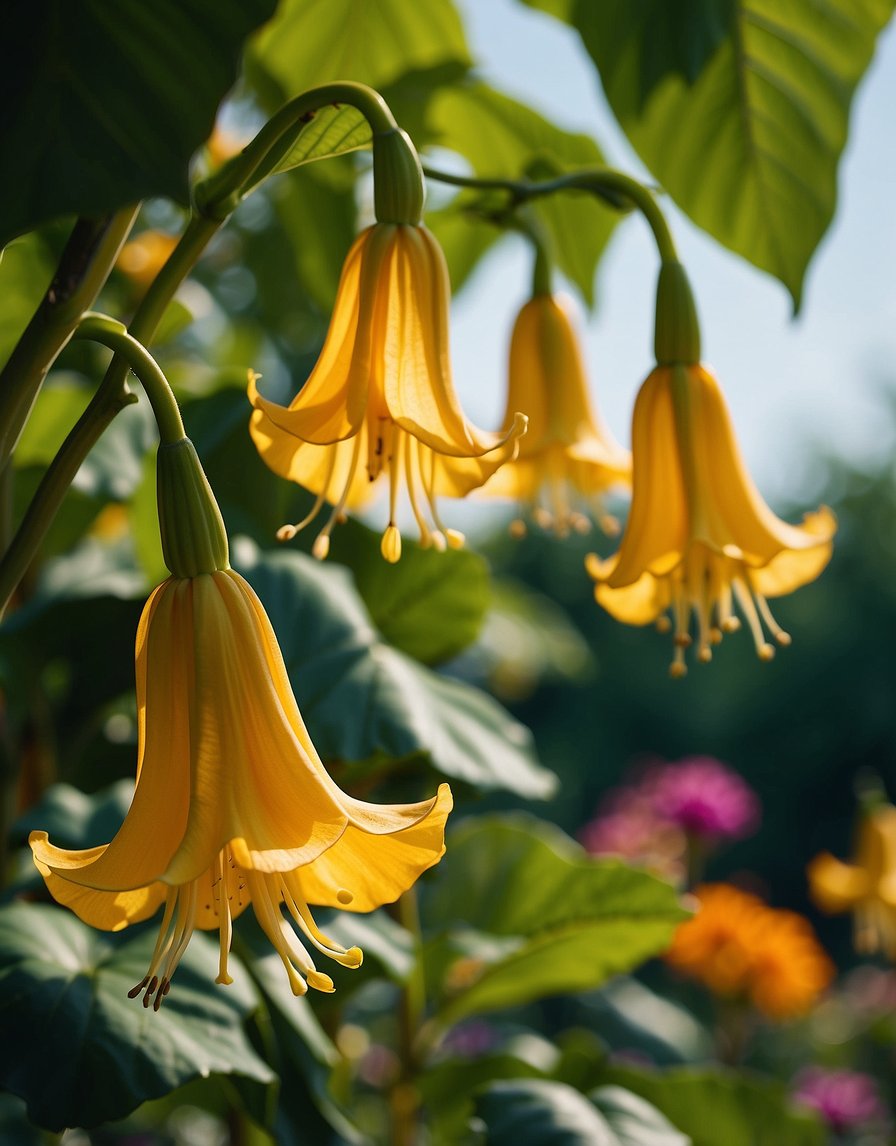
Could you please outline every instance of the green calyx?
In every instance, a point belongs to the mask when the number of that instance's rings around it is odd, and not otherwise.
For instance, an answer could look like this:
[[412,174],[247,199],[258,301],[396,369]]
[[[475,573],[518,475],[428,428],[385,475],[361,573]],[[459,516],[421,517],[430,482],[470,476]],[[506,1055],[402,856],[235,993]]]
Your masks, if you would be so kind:
[[374,133],[373,141],[374,206],[377,222],[418,225],[421,221],[425,197],[425,186],[422,168],[417,152],[407,133],[396,128]]
[[664,259],[661,265],[657,288],[655,336],[655,352],[658,365],[695,364],[700,361],[701,344],[700,331],[693,294],[684,267],[676,260]]
[[162,548],[166,565],[175,577],[188,578],[229,568],[229,549],[223,518],[192,442],[186,436],[177,442],[160,444],[157,456],[157,501]]

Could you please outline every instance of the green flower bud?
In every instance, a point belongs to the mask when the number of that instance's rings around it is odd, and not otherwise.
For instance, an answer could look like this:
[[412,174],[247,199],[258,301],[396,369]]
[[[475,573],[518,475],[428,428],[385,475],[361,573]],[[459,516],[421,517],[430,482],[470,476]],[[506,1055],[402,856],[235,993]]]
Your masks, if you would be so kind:
[[421,164],[415,148],[406,132],[396,128],[387,132],[375,133],[373,138],[374,205],[377,222],[418,225],[421,221],[425,196],[425,187]]
[[157,456],[157,498],[160,532],[165,563],[175,577],[186,578],[229,568],[229,550],[225,526],[213,492],[191,441],[186,437],[177,442],[160,444]]
[[655,338],[655,352],[658,365],[692,365],[700,362],[700,332],[694,299],[684,267],[679,261],[664,260],[661,266],[657,288]]

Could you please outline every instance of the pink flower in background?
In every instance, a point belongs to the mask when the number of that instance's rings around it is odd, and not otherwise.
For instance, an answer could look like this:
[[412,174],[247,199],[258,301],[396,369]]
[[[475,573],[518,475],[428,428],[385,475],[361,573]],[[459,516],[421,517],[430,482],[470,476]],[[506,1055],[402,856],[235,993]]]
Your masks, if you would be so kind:
[[759,825],[761,812],[757,796],[738,773],[714,758],[707,756],[693,756],[677,762],[658,766],[647,774],[653,785],[653,801],[658,815],[678,826],[689,835],[715,840],[741,838],[753,833]]
[[580,830],[579,838],[586,850],[595,855],[615,855],[644,865],[669,879],[676,880],[683,876],[687,861],[688,842],[710,844],[744,837],[757,829],[761,813],[759,800],[751,788],[736,772],[713,757],[693,756],[675,763],[657,762],[643,769],[633,782],[617,786],[606,793],[593,819]]
[[607,793],[594,818],[580,830],[579,839],[587,851],[594,855],[613,855],[642,864],[665,878],[677,881],[683,870],[687,840],[681,829],[660,815],[654,803],[651,786],[643,782],[633,785],[616,787]]
[[888,1123],[888,1114],[878,1090],[876,1081],[869,1075],[849,1070],[830,1070],[818,1067],[809,1067],[796,1077],[793,1095],[795,1100],[816,1110],[835,1132],[840,1133],[855,1128]]

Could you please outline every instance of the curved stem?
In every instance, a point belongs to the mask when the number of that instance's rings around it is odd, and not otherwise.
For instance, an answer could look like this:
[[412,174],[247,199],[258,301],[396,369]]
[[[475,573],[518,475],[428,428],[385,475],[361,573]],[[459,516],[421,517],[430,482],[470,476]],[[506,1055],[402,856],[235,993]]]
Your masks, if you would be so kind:
[[96,341],[108,347],[125,360],[127,365],[140,380],[147,394],[159,429],[161,443],[168,444],[180,441],[186,436],[178,404],[165,375],[147,349],[118,321],[108,316],[95,313],[89,313],[84,316],[74,334],[74,338]]
[[125,208],[115,214],[98,219],[79,219],[73,229],[47,292],[0,373],[0,470],[7,465],[45,377],[56,358],[69,339],[83,312],[91,306],[105,282],[136,217],[139,205]]
[[397,130],[397,124],[385,100],[373,89],[363,84],[352,82],[334,82],[308,90],[288,102],[267,122],[241,154],[195,188],[194,197],[199,213],[209,219],[221,220],[230,214],[244,196],[273,170],[294,143],[297,128],[301,129],[321,107],[347,104],[356,108],[367,120],[374,134],[383,134]]
[[[194,217],[189,222],[176,247],[151,284],[136,310],[128,329],[134,339],[145,346],[151,343],[168,305],[213,236],[217,233],[223,222]],[[113,394],[119,391],[124,382],[129,368],[127,359],[116,353],[106,372],[100,387],[101,391]]]
[[477,189],[506,191],[511,197],[511,208],[540,197],[565,191],[576,190],[591,192],[618,209],[630,204],[638,209],[650,227],[663,261],[677,261],[676,248],[669,228],[652,192],[637,180],[621,172],[607,168],[586,169],[562,175],[550,180],[539,182],[529,182],[500,179],[483,179],[448,174],[425,166],[424,173],[427,177],[451,185]]
[[0,562],[0,619],[4,613],[15,590],[24,576],[52,522],[60,504],[88,453],[114,418],[124,407],[137,401],[136,396],[123,383],[118,392],[97,392],[65,440],[44,474],[9,547]]
[[117,385],[111,386],[109,373],[68,435],[47,469],[13,539],[0,564],[0,618],[4,614],[12,596],[32,561],[83,461],[105,430],[123,408],[137,400],[124,381],[130,366],[144,385],[155,415],[163,441],[180,441],[184,436],[184,429],[177,403],[163,374],[148,351],[116,321],[101,315],[87,314],[74,336],[99,341],[115,351],[115,362],[122,362],[124,367]]

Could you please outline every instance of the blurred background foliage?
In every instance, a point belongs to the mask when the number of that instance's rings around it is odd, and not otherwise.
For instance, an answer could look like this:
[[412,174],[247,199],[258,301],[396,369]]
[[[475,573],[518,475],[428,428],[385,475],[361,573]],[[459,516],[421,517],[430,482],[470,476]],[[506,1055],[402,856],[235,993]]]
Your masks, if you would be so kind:
[[[775,507],[789,520],[820,501],[833,506],[840,524],[834,559],[822,578],[777,608],[795,644],[766,665],[741,634],[680,682],[667,679],[668,638],[617,624],[595,606],[582,560],[603,538],[509,537],[501,521],[468,551],[433,554],[408,543],[399,566],[385,568],[376,535],[356,521],[338,529],[325,566],[309,559],[310,536],[277,548],[275,529],[301,516],[309,498],[265,469],[247,435],[246,371],[259,370],[268,396],[285,400],[307,375],[322,342],[344,252],[371,214],[369,159],[354,119],[325,120],[316,158],[256,189],[213,242],[170,308],[155,343],[234,539],[234,560],[266,603],[313,739],[342,787],[377,800],[419,798],[446,776],[459,800],[446,859],[421,885],[418,905],[327,921],[334,938],[366,949],[362,971],[339,974],[335,996],[294,1000],[249,920],[238,935],[234,989],[211,986],[212,945],[195,936],[169,1005],[151,1017],[125,999],[153,942],[152,928],[124,938],[95,934],[48,901],[23,845],[32,826],[73,848],[107,841],[127,808],[136,749],[133,638],[145,594],[164,575],[155,510],[152,422],[143,400],[120,414],[83,466],[0,630],[4,773],[16,775],[8,886],[0,909],[1,1141],[25,1145],[66,1129],[65,1143],[332,1143],[391,1140],[401,1109],[423,1103],[422,1142],[606,1143],[610,1146],[814,1146],[829,1130],[787,1098],[795,1074],[808,1063],[868,1070],[894,1106],[894,973],[855,962],[846,919],[819,918],[806,899],[805,863],[822,848],[849,854],[858,774],[873,770],[895,797],[896,476],[890,459],[873,469],[826,447],[801,477],[799,505]],[[21,173],[1,186],[0,361],[5,360],[47,288],[76,213],[95,214],[144,198],[133,251],[105,286],[98,307],[128,317],[158,266],[156,235],[178,235],[188,217],[189,183],[242,144],[288,97],[335,78],[374,85],[432,165],[485,177],[540,177],[602,162],[598,140],[566,130],[481,80],[452,0],[254,0],[253,4],[171,0],[147,6],[13,4],[0,75],[9,122],[0,134],[3,168]],[[652,2],[538,0],[578,32],[622,127],[663,188],[710,235],[785,283],[798,307],[804,271],[836,207],[836,165],[846,140],[850,100],[894,5],[887,0]],[[684,913],[668,882],[613,860],[593,863],[573,841],[608,793],[639,761],[716,755],[747,779],[763,803],[762,829],[709,858],[711,879],[738,878],[776,906],[807,912],[844,976],[812,1015],[780,1028],[756,1019],[736,1070],[720,1068],[719,1035],[734,1019],[656,961]],[[15,524],[104,369],[107,353],[79,342],[62,352],[15,451],[10,518]],[[623,215],[582,195],[564,195],[535,206],[558,271],[590,306],[600,257]],[[498,195],[431,185],[427,221],[443,244],[456,291],[501,236]],[[884,1143],[886,1130],[836,1141]]]

